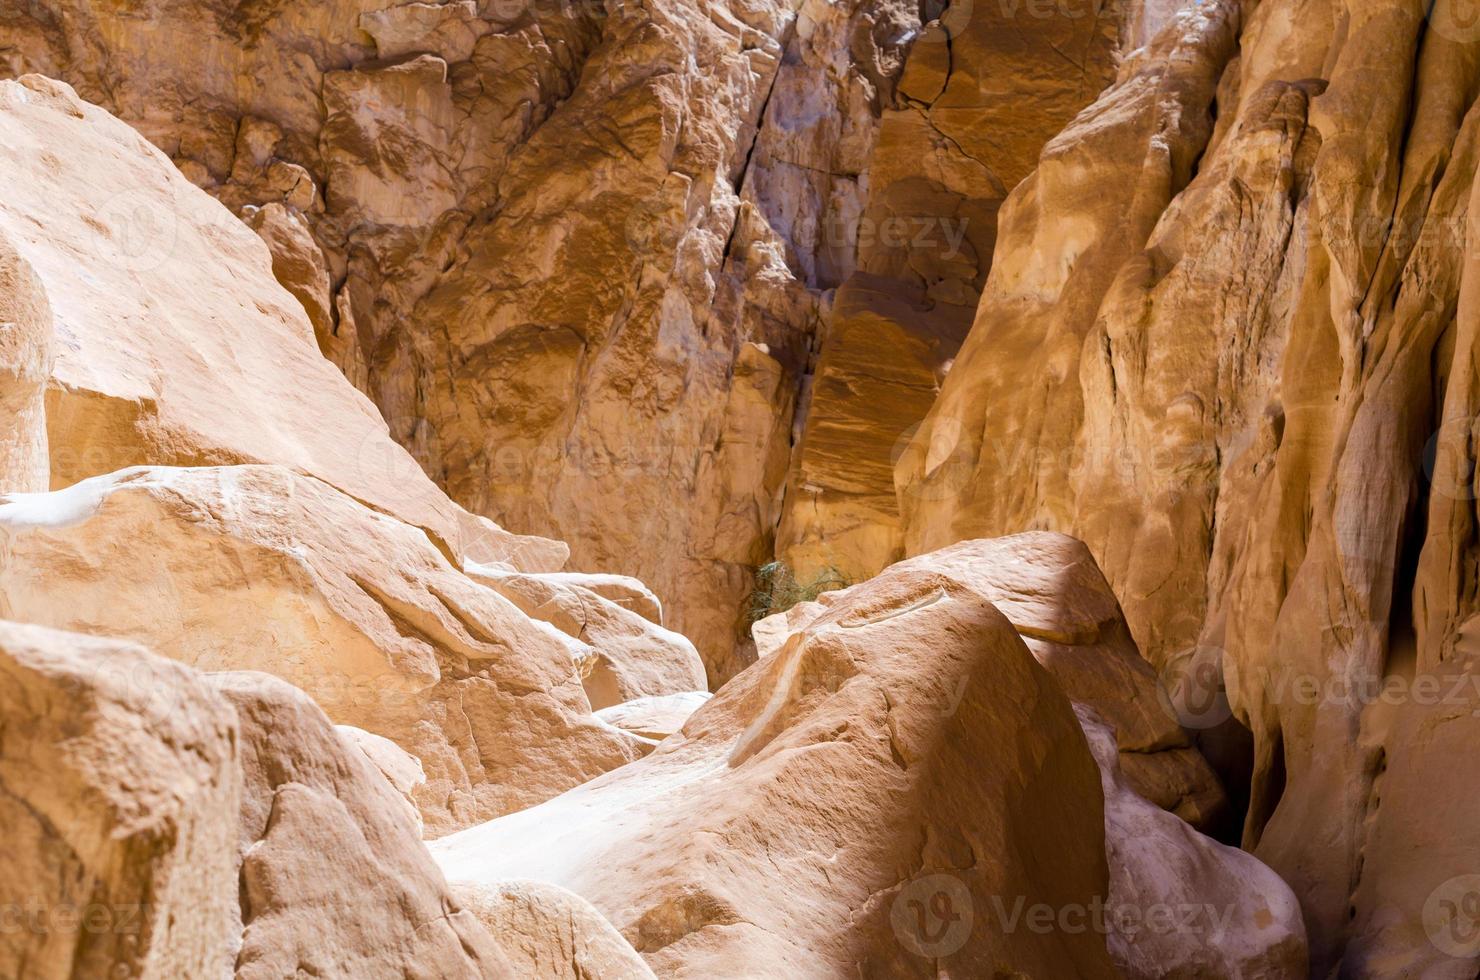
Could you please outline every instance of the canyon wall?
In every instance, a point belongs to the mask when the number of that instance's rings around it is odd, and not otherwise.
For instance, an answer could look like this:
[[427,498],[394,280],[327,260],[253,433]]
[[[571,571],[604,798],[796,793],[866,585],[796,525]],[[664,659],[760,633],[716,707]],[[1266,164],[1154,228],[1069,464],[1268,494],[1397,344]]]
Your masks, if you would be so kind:
[[1390,976],[1461,967],[1424,938],[1435,897],[1477,859],[1464,800],[1474,794],[1474,768],[1455,753],[1472,731],[1476,529],[1475,428],[1476,165],[1480,134],[1480,34],[1461,5],[1387,2],[1198,4],[1122,65],[1115,84],[1045,148],[1037,170],[1002,207],[995,262],[970,334],[930,414],[896,468],[908,551],[922,554],[950,541],[1044,527],[1082,537],[1107,573],[1141,647],[1205,733],[1204,746],[1236,755],[1239,726],[1252,736],[1251,800],[1243,841],[1294,886],[1307,916],[1316,975]]

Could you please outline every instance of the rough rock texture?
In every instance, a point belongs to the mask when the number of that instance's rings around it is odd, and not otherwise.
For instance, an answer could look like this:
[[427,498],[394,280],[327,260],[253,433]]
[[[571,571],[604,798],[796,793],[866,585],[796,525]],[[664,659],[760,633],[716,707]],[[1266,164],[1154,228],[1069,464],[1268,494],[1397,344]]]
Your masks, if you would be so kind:
[[640,698],[596,711],[598,719],[644,740],[651,746],[655,746],[665,738],[681,730],[690,715],[710,699],[708,691],[694,691],[687,693]]
[[511,965],[511,976],[549,980],[656,980],[655,975],[634,949],[590,903],[575,894],[548,883],[532,881],[502,881],[493,885],[461,884],[452,889],[459,903],[476,915],[498,939]]
[[334,719],[390,738],[421,761],[428,779],[413,791],[431,833],[440,833],[537,802],[636,757],[639,748],[618,731],[597,721],[581,685],[582,662],[598,657],[593,649],[526,615],[496,592],[454,568],[422,531],[365,507],[319,480],[278,466],[132,468],[49,493],[0,497],[0,616],[86,632],[138,639],[162,654],[206,670],[255,669],[272,673],[306,690]]
[[856,228],[848,228],[857,251],[856,270],[838,289],[826,323],[775,551],[804,578],[831,567],[849,581],[862,581],[902,555],[902,543],[892,466],[929,409],[968,329],[991,262],[999,209],[1005,197],[1032,169],[1044,144],[1099,94],[1112,79],[1117,35],[1134,27],[1119,22],[1139,4],[953,2],[912,42],[893,104],[883,113],[870,164],[867,202]]
[[477,916],[459,905],[420,838],[420,829],[397,792],[358,748],[347,742],[306,694],[264,673],[230,672],[207,676],[211,686],[235,707],[240,727],[242,786],[238,849],[240,868],[240,930],[235,976],[241,980],[269,980],[289,976],[343,977],[422,976],[481,978],[518,976]]
[[1469,766],[1444,764],[1464,736],[1475,627],[1477,358],[1476,162],[1480,152],[1480,34],[1460,3],[1234,3],[1215,0],[1192,7],[1122,66],[1115,86],[1047,146],[1038,169],[1003,206],[994,265],[970,336],[897,471],[910,552],[926,552],[954,540],[1043,526],[1083,537],[1105,571],[1148,658],[1171,674],[1188,673],[1253,735],[1251,802],[1243,841],[1295,889],[1307,919],[1315,976],[1474,971],[1475,948],[1436,945],[1425,932],[1432,907],[1474,908],[1473,893],[1436,893],[1473,864],[1473,820],[1450,801],[1475,794]]
[[0,931],[0,975],[44,979],[123,976],[152,980],[230,975],[236,889],[234,840],[240,788],[235,711],[192,671],[129,644],[0,622],[0,819],[6,834],[0,853],[0,905],[6,912],[6,928]]
[[[790,448],[791,418],[830,291],[854,269],[853,245],[824,230],[835,215],[849,225],[864,207],[870,149],[920,15],[911,1],[661,0],[641,4],[425,3],[343,0],[308,5],[92,4],[47,0],[0,10],[0,71],[58,76],[141,131],[200,185],[249,218],[277,253],[276,271],[312,313],[321,347],[371,394],[398,438],[459,502],[511,526],[575,541],[581,566],[641,575],[667,600],[676,627],[696,640],[718,682],[738,668],[730,659],[751,568],[769,559]],[[326,279],[294,222],[301,214],[323,254]]]
[[[1157,688],[1157,677],[1136,649],[1113,593],[1082,543],[1061,534],[1034,532],[997,539],[965,542],[892,565],[890,572],[912,570],[949,577],[990,602],[1007,617],[1037,660],[1048,670],[1068,697],[1097,711],[1114,729],[1126,778],[1136,793],[1205,830],[1219,829],[1229,803],[1216,776],[1189,739]],[[857,592],[866,593],[875,587],[870,582],[832,593],[756,624],[757,645],[763,655],[775,653],[791,636]]]
[[[1105,804],[1105,842],[1110,871],[1109,908],[1140,911],[1134,929],[1111,929],[1106,945],[1117,966],[1127,978],[1250,978],[1301,980],[1309,976],[1306,934],[1299,904],[1287,884],[1247,852],[1217,843],[1140,797],[1122,775],[1115,731],[1092,710],[1076,704],[1076,711],[1100,770]],[[1173,913],[1161,920],[1150,911],[1161,907]]]
[[1056,935],[996,927],[992,897],[1051,905],[1087,904],[1108,887],[1098,773],[1067,700],[1027,651],[1009,622],[978,594],[949,578],[917,570],[889,571],[834,605],[773,655],[744,671],[647,757],[539,806],[436,841],[432,850],[453,882],[528,878],[552,882],[591,900],[662,977],[937,976],[937,967],[954,975],[1114,976],[1101,934]]
[[53,345],[51,312],[44,292],[26,260],[15,249],[4,233],[0,230],[0,492],[33,492],[48,489],[50,468],[44,406],[46,384],[52,369]]
[[675,694],[705,689],[707,681],[703,663],[690,641],[584,586],[582,576],[567,574],[556,577],[507,571],[467,562],[463,569],[472,577],[493,589],[535,620],[545,622],[591,648],[592,653],[582,659],[582,681],[592,708],[601,709],[637,698]]
[[[453,504],[390,437],[374,406],[319,355],[305,310],[273,278],[266,249],[256,236],[216,201],[190,184],[164,155],[121,121],[82,101],[64,84],[30,75],[20,82],[0,81],[0,239],[0,281],[6,306],[0,322],[18,322],[22,343],[4,340],[0,397],[33,415],[35,400],[25,401],[54,350],[46,396],[51,487],[64,487],[84,478],[139,464],[192,465],[266,461],[301,468],[373,507],[425,529],[454,553],[541,570],[559,569],[567,551],[556,542],[517,537]],[[6,442],[8,456],[26,442]]]

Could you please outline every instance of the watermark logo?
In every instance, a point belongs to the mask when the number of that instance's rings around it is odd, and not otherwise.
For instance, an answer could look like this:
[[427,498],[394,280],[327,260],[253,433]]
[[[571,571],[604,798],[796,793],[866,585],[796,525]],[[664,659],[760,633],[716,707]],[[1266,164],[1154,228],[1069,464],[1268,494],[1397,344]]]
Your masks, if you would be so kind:
[[1471,43],[1480,39],[1480,0],[1431,0],[1428,12],[1429,25],[1436,33],[1454,42]]
[[1221,724],[1233,715],[1228,693],[1231,688],[1228,672],[1234,667],[1221,648],[1210,646],[1197,646],[1171,658],[1158,676],[1157,697],[1164,711],[1184,728],[1192,730],[1210,729]]
[[961,949],[970,937],[974,920],[974,909],[971,895],[965,884],[955,875],[938,873],[915,878],[897,895],[891,908],[891,924],[898,939],[905,948],[918,956],[935,959],[949,956]]
[[179,219],[174,209],[162,207],[154,196],[137,190],[128,190],[115,195],[105,202],[95,215],[96,222],[105,228],[112,246],[110,258],[119,266],[133,273],[150,272],[166,261],[175,248],[179,232]]
[[1422,923],[1430,941],[1441,953],[1458,958],[1468,958],[1480,954],[1480,874],[1465,874],[1448,879],[1432,891],[1422,909]]

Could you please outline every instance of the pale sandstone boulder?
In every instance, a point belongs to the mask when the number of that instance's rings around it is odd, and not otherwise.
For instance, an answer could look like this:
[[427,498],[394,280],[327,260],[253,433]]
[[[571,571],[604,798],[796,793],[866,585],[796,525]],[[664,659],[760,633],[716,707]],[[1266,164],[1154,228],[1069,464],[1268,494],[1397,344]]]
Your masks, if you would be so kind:
[[1215,842],[1137,794],[1122,772],[1115,731],[1088,708],[1077,704],[1075,710],[1100,770],[1105,803],[1105,841],[1110,870],[1107,947],[1117,966],[1128,980],[1200,980],[1205,977],[1232,980],[1304,980],[1309,976],[1306,935],[1299,905],[1287,884],[1250,854]]
[[640,698],[598,710],[595,715],[604,722],[649,741],[653,745],[680,730],[691,715],[713,697],[706,691],[692,691],[678,694]]
[[50,468],[43,393],[53,365],[53,334],[52,317],[46,294],[25,259],[18,253],[4,233],[0,231],[0,492],[34,492],[48,489]]
[[581,576],[552,577],[504,571],[488,566],[465,562],[464,571],[471,577],[495,590],[533,619],[546,623],[592,649],[581,665],[582,682],[593,709],[605,708],[638,698],[680,694],[706,688],[707,680],[703,662],[689,640],[610,600],[583,586]]
[[548,881],[583,896],[614,924],[657,974],[666,977],[778,977],[1001,975],[1113,977],[1102,935],[1000,929],[993,898],[1051,906],[1088,905],[1108,888],[1099,776],[1068,702],[1024,647],[1010,623],[978,594],[947,577],[917,570],[889,571],[835,604],[776,653],[738,676],[647,757],[546,803],[436,841],[432,850],[451,881],[490,884],[509,878]]
[[455,899],[420,838],[420,829],[394,787],[357,747],[346,741],[306,694],[271,676],[247,671],[206,675],[205,681],[235,707],[240,726],[242,797],[237,848],[241,886],[235,975],[242,980],[267,980],[298,975],[344,978],[418,976],[481,978],[519,976],[476,916]]
[[[1221,830],[1229,802],[1212,769],[1191,742],[1160,695],[1156,672],[1141,658],[1112,592],[1083,543],[1062,534],[1032,532],[996,539],[968,541],[892,565],[891,571],[915,570],[950,577],[992,603],[1009,619],[1039,663],[1048,669],[1068,697],[1099,712],[1115,730],[1127,779],[1138,794],[1205,830]],[[855,592],[865,592],[873,587],[867,582],[841,592],[833,592],[755,624],[756,643],[763,656],[774,652],[791,636]]]
[[336,729],[344,740],[361,752],[401,796],[417,828],[419,838],[424,826],[415,802],[417,790],[426,783],[426,773],[419,759],[407,752],[389,739],[350,725],[335,725]]
[[584,898],[552,884],[535,881],[501,881],[491,885],[460,883],[451,889],[458,902],[478,918],[497,938],[511,965],[512,976],[545,980],[657,980],[652,970],[615,928]]
[[153,980],[230,975],[237,891],[235,843],[241,781],[235,711],[197,673],[127,643],[0,622],[0,819],[6,839],[0,853],[0,905],[6,912],[6,928],[0,930],[0,975],[40,980],[124,976]]
[[[122,122],[81,101],[66,84],[31,75],[21,82],[0,81],[0,182],[8,189],[0,202],[0,233],[31,271],[32,286],[5,300],[32,308],[26,377],[51,362],[46,410],[52,488],[135,464],[196,465],[207,463],[271,462],[301,468],[374,508],[423,528],[459,555],[488,538],[510,553],[500,528],[475,521],[441,492],[389,435],[374,406],[322,357],[303,307],[276,282],[264,243],[216,201],[190,183],[164,155]],[[36,298],[50,299],[50,319]],[[56,354],[48,363],[45,340]]]
[[428,779],[412,791],[433,835],[538,802],[636,757],[638,749],[626,735],[594,719],[577,670],[591,648],[525,615],[502,596],[459,571],[421,530],[375,512],[317,479],[278,466],[192,468],[136,468],[85,481],[63,491],[0,498],[0,616],[147,642],[155,651],[206,670],[253,669],[267,671],[305,689],[334,719],[388,737],[421,761]]

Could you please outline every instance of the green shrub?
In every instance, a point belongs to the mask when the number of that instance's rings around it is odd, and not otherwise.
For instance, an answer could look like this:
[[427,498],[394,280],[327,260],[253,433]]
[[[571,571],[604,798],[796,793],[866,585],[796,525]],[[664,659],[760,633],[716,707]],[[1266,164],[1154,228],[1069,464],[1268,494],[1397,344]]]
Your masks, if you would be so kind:
[[813,601],[822,593],[848,587],[851,583],[835,568],[827,566],[815,576],[804,581],[798,580],[792,570],[783,562],[775,561],[759,567],[754,572],[756,586],[751,595],[748,618],[752,623],[771,615],[783,612],[802,602]]

